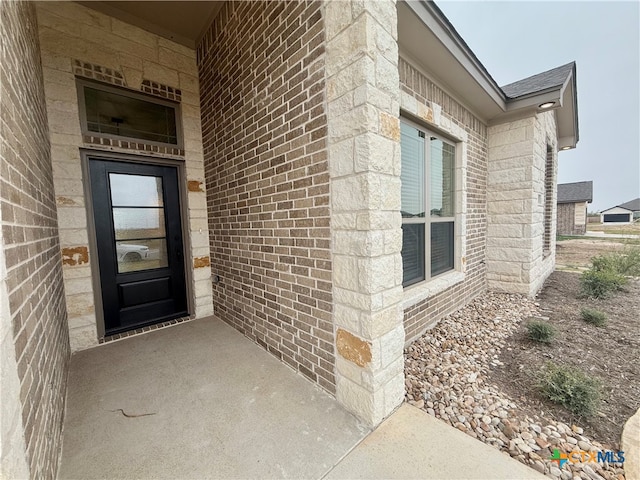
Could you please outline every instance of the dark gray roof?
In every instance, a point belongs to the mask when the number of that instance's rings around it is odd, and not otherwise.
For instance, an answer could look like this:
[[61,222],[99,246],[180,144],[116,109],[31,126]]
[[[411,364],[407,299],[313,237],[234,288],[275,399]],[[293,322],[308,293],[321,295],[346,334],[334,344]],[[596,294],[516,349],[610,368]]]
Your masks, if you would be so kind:
[[634,211],[640,211],[640,198],[636,198],[636,199],[630,201],[617,206],[636,212]]
[[561,203],[592,202],[593,190],[593,181],[584,181],[582,182],[576,182],[572,183],[558,184],[557,189],[557,203]]
[[575,68],[575,61],[565,65],[557,67],[547,71],[512,83],[501,87],[506,96],[512,99],[540,92],[545,90],[562,86]]

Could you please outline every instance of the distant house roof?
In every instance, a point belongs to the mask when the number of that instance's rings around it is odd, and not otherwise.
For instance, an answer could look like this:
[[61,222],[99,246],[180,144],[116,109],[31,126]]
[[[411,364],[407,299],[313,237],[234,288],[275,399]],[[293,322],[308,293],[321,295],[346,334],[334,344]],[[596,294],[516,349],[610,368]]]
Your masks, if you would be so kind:
[[572,62],[552,69],[526,78],[501,87],[501,88],[508,98],[516,98],[563,86],[571,75],[575,68],[575,62]]
[[630,201],[619,205],[617,206],[620,207],[625,208],[632,211],[640,211],[640,198],[636,198],[636,199]]
[[557,191],[557,203],[563,203],[592,202],[593,198],[593,181],[584,181],[582,182],[577,182],[561,184],[558,184]]

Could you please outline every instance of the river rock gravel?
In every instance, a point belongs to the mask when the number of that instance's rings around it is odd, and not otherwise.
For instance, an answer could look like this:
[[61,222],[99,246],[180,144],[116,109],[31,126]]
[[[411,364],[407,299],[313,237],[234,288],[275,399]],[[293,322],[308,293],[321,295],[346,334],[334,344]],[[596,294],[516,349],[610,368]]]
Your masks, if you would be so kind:
[[465,433],[510,455],[521,462],[554,479],[573,480],[625,479],[621,464],[593,463],[565,463],[561,470],[551,458],[554,448],[568,454],[572,452],[609,450],[609,448],[583,435],[583,430],[577,425],[567,425],[523,410],[516,401],[487,381],[489,371],[500,365],[499,355],[509,337],[524,319],[540,316],[538,304],[524,296],[509,294],[489,293],[476,299],[465,307],[448,316],[405,349],[405,369],[406,399],[409,403],[446,422]]

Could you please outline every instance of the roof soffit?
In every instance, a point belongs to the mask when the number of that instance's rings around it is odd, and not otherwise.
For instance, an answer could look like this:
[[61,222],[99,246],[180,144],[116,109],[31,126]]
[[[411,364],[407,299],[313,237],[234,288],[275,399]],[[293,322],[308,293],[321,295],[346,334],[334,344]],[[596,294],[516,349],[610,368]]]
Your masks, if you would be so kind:
[[175,42],[194,49],[202,36],[213,20],[218,14],[224,2],[219,0],[199,1],[147,1],[129,0],[127,1],[77,1],[82,5],[118,19]]

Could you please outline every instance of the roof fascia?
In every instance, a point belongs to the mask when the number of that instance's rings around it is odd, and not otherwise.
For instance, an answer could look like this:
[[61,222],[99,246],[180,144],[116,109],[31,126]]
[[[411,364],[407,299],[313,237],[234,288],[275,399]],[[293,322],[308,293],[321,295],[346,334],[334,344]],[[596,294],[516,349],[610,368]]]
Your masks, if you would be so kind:
[[634,211],[625,207],[623,207],[619,205],[616,206],[612,207],[611,207],[605,210],[603,210],[599,213],[604,213],[610,210],[612,210],[618,208],[625,210],[626,210],[631,213],[635,212]]
[[506,96],[485,68],[457,32],[441,11],[433,2],[425,0],[414,1],[402,0],[421,20],[434,34],[438,39],[449,51],[452,55],[487,93],[502,110],[506,110]]

